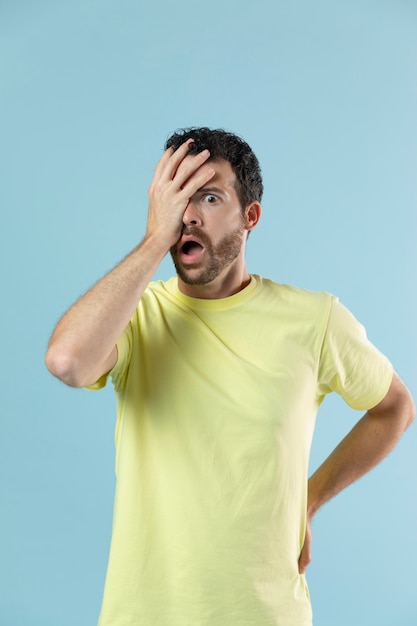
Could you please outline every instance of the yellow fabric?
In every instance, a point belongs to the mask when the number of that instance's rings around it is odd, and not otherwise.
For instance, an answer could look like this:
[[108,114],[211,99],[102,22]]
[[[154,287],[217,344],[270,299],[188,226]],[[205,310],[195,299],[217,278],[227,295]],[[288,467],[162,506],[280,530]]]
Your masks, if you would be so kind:
[[[118,345],[119,359],[111,374],[117,395],[116,458],[117,481],[111,549],[99,626],[310,626],[313,620],[305,577],[298,574],[297,562],[304,538],[308,460],[316,413],[324,395],[335,389],[353,408],[365,410],[377,404],[387,392],[392,378],[392,365],[368,342],[364,330],[334,296],[295,289],[253,275],[249,286],[241,292],[223,300],[197,300],[180,294],[176,279],[150,284]],[[93,388],[105,386],[105,376]]]

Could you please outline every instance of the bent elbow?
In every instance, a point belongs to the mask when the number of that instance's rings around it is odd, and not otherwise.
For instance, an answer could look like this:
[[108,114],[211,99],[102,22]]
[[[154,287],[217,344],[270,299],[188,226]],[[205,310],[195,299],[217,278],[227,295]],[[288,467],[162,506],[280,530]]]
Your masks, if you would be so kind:
[[83,387],[84,383],[79,376],[79,372],[78,361],[74,355],[69,352],[61,350],[57,350],[53,345],[49,347],[45,357],[45,364],[50,373],[67,385],[71,387]]
[[406,426],[407,429],[412,423],[415,419],[416,415],[416,408],[413,397],[412,397],[410,393],[409,394],[408,420]]
[[416,409],[413,397],[407,387],[402,382],[402,387],[400,396],[398,402],[398,414],[403,415],[404,431],[408,428],[414,420],[416,416]]

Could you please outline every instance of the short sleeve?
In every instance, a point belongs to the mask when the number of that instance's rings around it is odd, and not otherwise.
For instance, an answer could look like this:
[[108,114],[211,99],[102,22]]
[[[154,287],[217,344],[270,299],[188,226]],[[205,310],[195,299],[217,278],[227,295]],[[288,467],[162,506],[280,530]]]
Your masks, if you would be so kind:
[[131,356],[132,342],[132,323],[130,322],[118,340],[116,345],[118,354],[116,363],[113,368],[94,383],[85,388],[89,390],[99,390],[105,387],[109,376],[111,376],[115,390],[118,391],[123,387]]
[[319,396],[323,396],[333,391],[337,392],[355,410],[366,410],[374,407],[385,397],[391,383],[393,374],[393,367],[387,358],[368,340],[365,329],[341,303],[332,295],[331,304],[327,326],[323,341],[319,365],[318,386]]

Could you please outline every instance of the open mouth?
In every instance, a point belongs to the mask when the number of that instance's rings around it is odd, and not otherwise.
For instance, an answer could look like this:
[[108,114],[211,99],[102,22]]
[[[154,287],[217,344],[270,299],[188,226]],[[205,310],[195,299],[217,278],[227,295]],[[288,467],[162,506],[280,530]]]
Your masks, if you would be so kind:
[[193,255],[198,253],[203,250],[203,246],[199,243],[196,241],[186,241],[182,247],[182,252],[187,256],[193,256]]
[[196,262],[203,253],[205,248],[200,242],[193,240],[185,241],[181,247],[181,255],[184,262],[188,263],[192,263]]

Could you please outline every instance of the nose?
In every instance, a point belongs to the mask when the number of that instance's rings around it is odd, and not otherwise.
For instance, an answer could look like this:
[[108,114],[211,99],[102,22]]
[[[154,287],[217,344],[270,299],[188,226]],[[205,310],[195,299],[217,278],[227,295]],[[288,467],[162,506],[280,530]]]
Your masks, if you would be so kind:
[[191,225],[198,226],[202,226],[202,218],[200,213],[195,205],[191,200],[189,202],[184,212],[183,217],[183,223],[187,226]]

